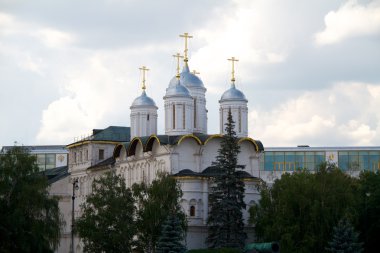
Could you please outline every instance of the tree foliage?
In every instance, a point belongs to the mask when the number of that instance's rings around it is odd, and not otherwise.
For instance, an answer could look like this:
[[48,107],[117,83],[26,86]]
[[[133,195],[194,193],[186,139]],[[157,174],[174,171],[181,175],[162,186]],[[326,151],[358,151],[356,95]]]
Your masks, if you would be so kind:
[[362,243],[358,243],[358,234],[350,223],[348,219],[344,217],[339,222],[334,228],[332,238],[328,244],[327,251],[334,253],[360,253],[363,251],[362,247]]
[[30,155],[26,149],[22,147],[14,147],[5,154],[0,155],[0,252],[52,252],[57,247],[59,243],[62,220],[61,219],[58,207],[58,199],[50,196],[48,192],[48,182],[46,177],[41,173],[36,163],[36,157]]
[[307,171],[301,171],[290,174],[285,174],[269,188],[264,185],[261,189],[261,198],[258,205],[250,208],[250,222],[255,224],[256,234],[260,240],[267,241],[279,241],[281,245],[281,251],[285,253],[290,252],[324,252],[328,241],[330,240],[333,226],[344,216],[355,215],[355,211],[354,204],[356,200],[357,179],[350,177],[337,168],[325,165],[320,166],[319,170],[315,173],[311,173]]
[[226,133],[223,137],[221,144],[216,160],[213,164],[220,172],[212,181],[213,185],[209,197],[209,214],[207,222],[209,233],[206,241],[210,248],[232,247],[239,248],[243,248],[246,237],[244,230],[244,226],[242,212],[246,207],[244,200],[244,183],[238,174],[238,169],[242,169],[245,167],[237,164],[237,157],[240,149],[234,128],[234,122],[230,111],[229,110],[226,126]]
[[135,215],[136,211],[131,190],[126,187],[125,180],[120,176],[116,175],[111,172],[109,172],[104,176],[94,180],[92,186],[92,193],[88,195],[85,203],[81,206],[83,213],[81,217],[76,221],[76,229],[83,241],[85,252],[132,252],[132,244],[136,229]]
[[184,233],[182,224],[176,213],[171,213],[163,224],[162,226],[161,233],[158,240],[156,253],[182,253],[186,252],[186,248],[183,244],[184,238],[185,233]]
[[137,214],[137,239],[136,247],[144,252],[155,252],[158,240],[160,236],[163,223],[168,218],[171,213],[177,216],[180,221],[183,231],[186,231],[186,222],[185,215],[181,210],[179,203],[182,193],[181,189],[175,178],[165,173],[161,173],[150,185],[144,183],[136,184],[132,186],[138,209]]
[[380,251],[378,245],[379,241],[380,229],[380,173],[368,172],[361,173],[359,181],[358,200],[357,210],[359,210],[359,227],[360,235],[359,239],[364,242],[364,252],[368,253]]

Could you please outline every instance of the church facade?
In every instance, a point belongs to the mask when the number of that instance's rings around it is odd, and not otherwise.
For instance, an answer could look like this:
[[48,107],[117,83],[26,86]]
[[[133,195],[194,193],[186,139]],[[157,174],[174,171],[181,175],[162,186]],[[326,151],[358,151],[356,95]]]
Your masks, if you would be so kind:
[[[185,47],[183,65],[181,73],[179,66],[180,56],[177,54],[177,75],[170,80],[163,99],[165,113],[162,117],[165,123],[165,134],[157,134],[157,121],[161,119],[157,113],[158,108],[152,98],[146,93],[145,76],[146,67],[141,68],[143,73],[142,92],[132,103],[130,107],[130,127],[110,127],[100,130],[94,130],[92,136],[68,145],[69,155],[68,170],[70,174],[68,189],[73,187],[76,196],[74,206],[74,212],[75,218],[81,215],[80,205],[85,201],[86,197],[91,191],[91,185],[94,179],[112,169],[124,178],[128,186],[141,182],[151,183],[159,172],[166,172],[176,177],[181,186],[183,193],[181,205],[187,216],[188,224],[186,243],[188,249],[201,248],[206,247],[205,240],[207,236],[208,200],[210,189],[210,179],[218,173],[218,169],[211,165],[217,155],[223,135],[228,112],[231,111],[241,151],[238,156],[238,163],[246,167],[240,173],[245,183],[245,201],[248,207],[244,211],[244,218],[247,225],[248,215],[248,208],[259,200],[259,194],[256,187],[259,181],[254,175],[259,174],[260,159],[264,150],[262,143],[248,136],[248,101],[243,92],[236,88],[234,73],[234,66],[235,58],[231,58],[232,70],[231,87],[222,94],[219,101],[220,129],[219,133],[209,134],[207,130],[206,87],[198,76],[190,71],[187,54],[187,39],[191,37],[185,34]],[[68,212],[64,215],[66,222],[66,234],[69,233],[72,215]],[[73,246],[79,253],[82,249],[79,238],[75,238]],[[69,243],[68,236],[66,236],[65,249]]]

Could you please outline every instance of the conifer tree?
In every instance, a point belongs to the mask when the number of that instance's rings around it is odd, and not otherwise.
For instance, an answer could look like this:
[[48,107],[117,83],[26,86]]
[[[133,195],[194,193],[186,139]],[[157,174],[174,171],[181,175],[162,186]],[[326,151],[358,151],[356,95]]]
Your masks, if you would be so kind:
[[238,145],[238,139],[234,130],[234,122],[232,118],[231,111],[229,111],[226,126],[226,133],[223,137],[221,144],[216,160],[213,164],[218,170],[218,175],[214,177],[211,181],[213,185],[209,197],[209,215],[207,223],[208,227],[208,236],[206,241],[210,248],[220,248],[224,247],[243,248],[246,237],[244,230],[244,226],[242,212],[246,207],[244,200],[244,183],[237,173],[239,169],[243,169],[245,167],[237,164],[237,158],[240,148]]
[[331,241],[329,242],[329,246],[326,250],[330,252],[337,253],[361,253],[363,250],[362,245],[363,244],[358,242],[358,233],[354,231],[353,227],[350,223],[347,218],[343,218],[343,219],[339,221],[338,225],[333,229],[333,237]]
[[182,225],[180,220],[176,212],[172,212],[163,224],[161,230],[161,234],[158,240],[156,253],[181,253],[186,252],[186,247],[182,243],[184,239],[184,233]]

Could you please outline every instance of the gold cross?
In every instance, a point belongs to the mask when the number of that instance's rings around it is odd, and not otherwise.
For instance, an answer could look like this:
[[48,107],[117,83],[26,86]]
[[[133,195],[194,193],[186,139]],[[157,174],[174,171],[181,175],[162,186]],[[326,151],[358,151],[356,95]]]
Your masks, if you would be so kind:
[[195,75],[200,74],[200,72],[198,72],[195,70],[194,69],[192,73]]
[[238,61],[240,61],[234,57],[233,57],[229,59],[228,60],[232,62],[232,76],[231,80],[234,85],[235,82],[235,72],[234,65],[235,65],[234,63]]
[[146,80],[146,71],[149,71],[148,67],[147,69],[146,66],[142,66],[142,67],[138,69],[142,70],[143,76],[142,85],[142,89],[145,90],[146,88],[145,82]]
[[180,69],[180,65],[179,61],[180,63],[180,58],[185,58],[179,54],[181,53],[176,53],[178,54],[173,55],[173,57],[177,58],[177,74],[176,76],[178,80],[180,77],[180,71],[179,73]]
[[184,61],[187,62],[188,60],[188,54],[187,56],[188,48],[188,39],[192,38],[194,37],[190,35],[187,33],[182,34],[184,35],[179,35],[180,37],[185,38],[185,44],[184,57]]

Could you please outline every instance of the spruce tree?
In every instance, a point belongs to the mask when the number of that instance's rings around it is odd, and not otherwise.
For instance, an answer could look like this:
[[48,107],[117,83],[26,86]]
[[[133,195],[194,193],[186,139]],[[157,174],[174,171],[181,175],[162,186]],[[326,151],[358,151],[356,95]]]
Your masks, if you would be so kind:
[[325,249],[330,252],[337,253],[361,253],[363,250],[362,245],[363,244],[358,242],[358,233],[354,231],[354,229],[350,223],[347,218],[343,218],[343,219],[339,221],[338,225],[333,229],[333,237],[331,241],[329,243],[329,247]]
[[209,197],[209,214],[207,223],[209,232],[206,241],[210,248],[220,248],[225,247],[242,248],[247,237],[244,228],[242,209],[247,208],[244,199],[244,183],[238,175],[238,169],[242,169],[245,167],[237,164],[237,157],[240,150],[238,143],[238,139],[234,130],[234,122],[232,118],[231,111],[229,111],[226,126],[226,133],[223,137],[221,144],[216,160],[213,164],[218,170],[219,174],[211,180],[212,185]]
[[161,234],[158,240],[156,252],[159,253],[181,253],[186,252],[186,247],[182,243],[184,239],[184,233],[181,221],[178,216],[177,212],[172,212],[163,224],[161,230]]

